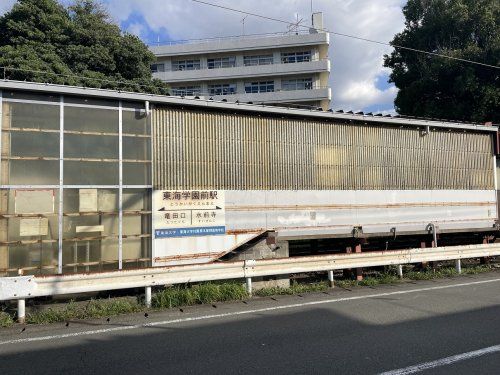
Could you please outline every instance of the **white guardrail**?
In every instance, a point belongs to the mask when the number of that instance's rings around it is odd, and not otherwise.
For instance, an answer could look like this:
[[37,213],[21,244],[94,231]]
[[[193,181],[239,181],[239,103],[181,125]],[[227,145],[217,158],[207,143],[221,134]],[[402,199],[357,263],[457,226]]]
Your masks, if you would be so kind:
[[96,273],[46,276],[24,276],[0,278],[0,301],[17,300],[17,316],[20,323],[25,322],[25,300],[29,298],[132,288],[145,287],[145,300],[147,308],[151,306],[151,286],[168,285],[195,282],[234,279],[245,279],[248,293],[252,293],[252,278],[257,277],[309,272],[327,271],[329,281],[333,286],[333,271],[341,269],[370,267],[388,265],[398,265],[398,274],[402,275],[402,264],[450,260],[455,260],[457,271],[461,270],[460,259],[496,256],[500,254],[500,244],[473,245],[386,251],[378,251],[358,253],[256,260],[164,267]]
[[319,271],[330,271],[342,269],[404,264],[435,261],[454,260],[469,258],[487,257],[500,255],[500,244],[486,244],[484,245],[472,245],[415,249],[329,255],[319,256],[308,256],[285,258],[190,265],[164,267],[96,273],[47,276],[24,276],[0,278],[0,300],[17,300],[38,297],[112,290],[177,284],[195,282],[234,279],[245,279],[251,286],[251,278],[256,277],[279,275]]

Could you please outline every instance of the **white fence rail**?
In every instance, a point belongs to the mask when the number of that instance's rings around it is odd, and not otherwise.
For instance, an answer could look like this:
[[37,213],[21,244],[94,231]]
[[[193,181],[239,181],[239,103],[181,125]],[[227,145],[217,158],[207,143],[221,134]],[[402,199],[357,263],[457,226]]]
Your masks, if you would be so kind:
[[351,268],[406,264],[424,262],[495,256],[500,255],[500,244],[489,244],[402,250],[394,251],[377,251],[373,252],[285,258],[262,260],[244,261],[165,267],[97,273],[49,276],[25,276],[0,278],[0,300],[17,300],[37,297],[132,288],[206,281],[233,279],[246,279],[251,285],[251,278],[256,277],[319,271],[328,271]]

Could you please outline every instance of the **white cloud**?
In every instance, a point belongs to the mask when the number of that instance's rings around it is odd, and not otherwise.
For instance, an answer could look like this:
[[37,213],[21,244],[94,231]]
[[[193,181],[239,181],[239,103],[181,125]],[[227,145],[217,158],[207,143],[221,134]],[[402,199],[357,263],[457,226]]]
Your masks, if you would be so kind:
[[16,1],[17,0],[1,0],[0,3],[0,15],[2,15],[9,10],[10,10],[13,5]]
[[[336,108],[357,109],[376,106],[383,110],[392,110],[393,100],[397,92],[394,87],[379,89],[376,84],[381,75],[387,74],[388,70],[382,67],[383,54],[391,51],[390,47],[333,35],[331,35],[329,55],[332,61],[331,83],[333,95],[332,106]],[[159,33],[162,28],[166,29],[170,38],[177,39],[191,39],[238,35],[242,33],[242,19],[243,15],[197,3],[190,0],[105,0],[111,14],[116,21],[120,22],[141,15],[151,29]],[[323,11],[325,28],[333,31],[386,42],[390,41],[395,33],[400,31],[404,26],[404,19],[401,9],[406,0],[313,0],[313,11]],[[310,0],[208,0],[214,3],[289,21],[293,21],[297,12],[306,24],[310,24]],[[286,30],[286,25],[249,16],[244,24],[246,33],[265,33]],[[144,29],[139,23],[133,22],[127,30],[143,37]],[[13,0],[8,0],[1,8],[8,9]]]

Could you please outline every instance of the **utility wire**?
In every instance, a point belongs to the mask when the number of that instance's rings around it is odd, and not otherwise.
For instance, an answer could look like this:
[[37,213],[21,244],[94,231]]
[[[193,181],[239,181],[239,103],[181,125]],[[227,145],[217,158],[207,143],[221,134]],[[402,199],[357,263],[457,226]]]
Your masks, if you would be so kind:
[[[388,43],[352,35],[332,31],[322,28],[317,28],[307,25],[296,25],[299,27],[310,29],[312,28],[329,34],[358,40],[406,50],[414,52],[421,53],[437,57],[446,58],[467,63],[478,65],[495,69],[500,69],[500,66],[497,66],[466,59],[459,58],[451,56],[404,46]],[[191,0],[194,2],[230,11],[272,21],[283,23],[288,25],[293,24],[292,22],[259,14],[245,11],[201,0]]]

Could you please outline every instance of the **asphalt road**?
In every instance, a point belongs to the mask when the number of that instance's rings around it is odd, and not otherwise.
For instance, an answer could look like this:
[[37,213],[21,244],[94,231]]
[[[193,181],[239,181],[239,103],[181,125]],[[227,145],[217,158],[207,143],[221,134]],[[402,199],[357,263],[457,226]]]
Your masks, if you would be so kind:
[[254,299],[247,302],[194,307],[143,316],[137,315],[94,321],[36,327],[30,325],[22,334],[19,327],[0,331],[0,374],[58,374],[62,373],[123,374],[127,373],[198,374],[373,374],[391,371],[395,374],[421,373],[430,374],[500,374],[500,272],[486,274],[452,279],[348,290],[337,288],[328,293],[293,296]]

